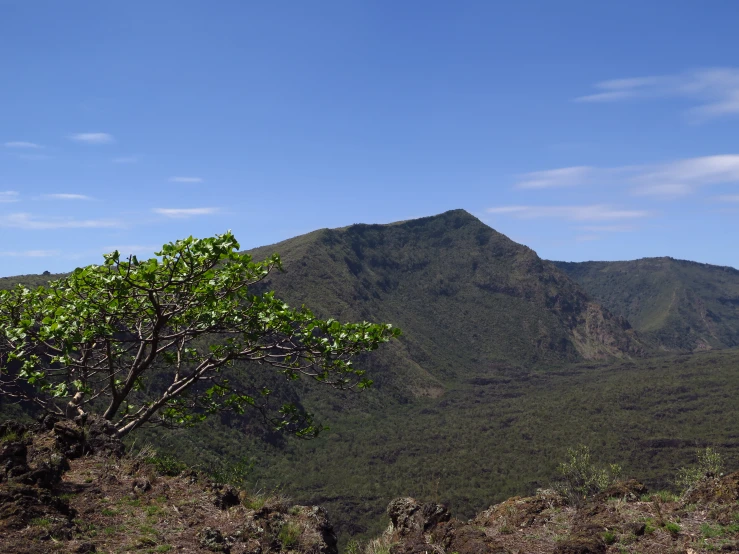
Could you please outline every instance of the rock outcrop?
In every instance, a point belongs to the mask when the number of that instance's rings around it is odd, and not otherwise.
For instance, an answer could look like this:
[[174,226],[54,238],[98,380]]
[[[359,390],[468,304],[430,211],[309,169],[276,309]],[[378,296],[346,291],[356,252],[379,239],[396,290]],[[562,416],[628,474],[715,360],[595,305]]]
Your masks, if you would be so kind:
[[292,552],[319,554],[337,554],[337,540],[325,509],[313,506],[291,506],[282,498],[250,494],[212,481],[207,477],[190,470],[176,476],[159,474],[150,454],[126,455],[113,427],[101,418],[89,417],[86,422],[47,418],[34,427],[12,422],[0,423],[0,552],[37,554],[53,552],[171,551],[257,554]]
[[381,538],[373,542],[367,553],[384,549],[393,554],[612,554],[630,552],[645,554],[664,554],[670,552],[685,554],[713,551],[739,552],[739,472],[726,476],[705,478],[681,498],[664,493],[650,495],[642,483],[632,480],[615,484],[605,491],[574,506],[563,496],[552,490],[542,490],[532,497],[514,497],[492,507],[466,522],[452,518],[445,507],[437,504],[421,503],[411,498],[400,498],[392,501],[386,510],[392,522]]

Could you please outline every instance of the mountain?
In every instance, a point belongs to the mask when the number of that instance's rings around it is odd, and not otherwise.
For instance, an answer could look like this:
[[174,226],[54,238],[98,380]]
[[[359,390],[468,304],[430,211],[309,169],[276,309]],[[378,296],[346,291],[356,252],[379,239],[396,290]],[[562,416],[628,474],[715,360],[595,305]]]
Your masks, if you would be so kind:
[[[493,502],[548,486],[557,475],[557,464],[571,447],[586,443],[602,459],[622,463],[626,471],[662,488],[669,486],[677,465],[698,446],[719,445],[731,464],[739,466],[738,349],[651,358],[641,355],[650,352],[624,318],[602,307],[574,280],[529,249],[506,238],[462,210],[388,225],[354,225],[341,229],[323,229],[250,252],[258,259],[279,252],[286,271],[272,274],[262,286],[294,305],[305,304],[323,316],[347,320],[389,321],[403,330],[403,336],[357,362],[378,385],[360,395],[336,392],[297,380],[290,391],[330,429],[313,441],[290,440],[258,430],[253,419],[223,414],[189,430],[151,429],[136,435],[137,444],[151,442],[159,449],[202,468],[235,467],[254,491],[284,490],[299,501],[326,506],[343,537],[377,534],[384,526],[384,508],[393,497],[406,496],[443,501],[458,516],[470,517]],[[244,368],[246,374],[264,378],[264,368]]]
[[[644,348],[626,320],[605,310],[552,264],[539,258],[534,251],[505,237],[463,210],[454,210],[439,215],[385,225],[354,225],[340,229],[324,229],[248,252],[257,260],[276,252],[282,257],[285,272],[274,274],[263,284],[292,305],[305,304],[323,316],[346,320],[388,321],[404,330],[404,340],[389,348],[398,365],[429,384],[500,364],[517,367],[543,367],[584,360],[628,356],[642,353]],[[32,287],[57,276],[25,276],[0,278],[0,288],[6,288],[19,281]]]
[[407,380],[411,375],[419,394],[432,394],[440,382],[476,376],[495,366],[542,368],[576,361],[638,355],[645,349],[625,319],[614,315],[589,298],[582,288],[551,264],[538,257],[534,251],[508,239],[463,210],[453,210],[440,215],[385,225],[354,225],[340,229],[324,229],[250,252],[257,260],[276,252],[283,258],[284,273],[271,276],[265,286],[292,305],[305,304],[323,315],[345,320],[389,321],[403,330],[403,339],[383,354],[394,358],[386,361]]
[[613,313],[626,318],[644,339],[665,350],[688,351],[731,347],[739,345],[739,273],[736,269],[662,257],[619,262],[585,262],[581,263],[553,262],[557,267],[579,283],[595,299]]

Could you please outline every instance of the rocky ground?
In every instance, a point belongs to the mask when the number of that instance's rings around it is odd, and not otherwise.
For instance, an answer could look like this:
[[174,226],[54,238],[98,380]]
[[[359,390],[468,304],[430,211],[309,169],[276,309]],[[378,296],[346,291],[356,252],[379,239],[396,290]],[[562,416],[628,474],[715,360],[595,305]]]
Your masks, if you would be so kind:
[[123,455],[123,446],[103,420],[92,420],[83,428],[71,421],[49,421],[33,432],[26,427],[12,422],[0,424],[0,553],[14,553],[91,552],[204,552],[241,553],[298,552],[336,554],[336,539],[323,509],[317,507],[291,506],[279,498],[248,495],[231,488],[217,485],[202,475],[187,471],[175,476],[163,475],[141,455],[133,457]]
[[[12,422],[0,423],[0,553],[103,552],[210,552],[263,554],[283,552],[337,554],[336,538],[324,510],[318,507],[291,506],[284,499],[249,494],[215,483],[197,472],[158,466],[151,462],[151,452],[128,456],[112,428],[103,420],[93,418],[83,426],[72,421],[47,419],[34,429]],[[663,492],[651,493],[637,481],[620,482],[595,497],[574,502],[549,489],[527,498],[514,497],[483,512],[470,521],[456,520],[444,506],[405,498],[396,499],[387,507],[391,525],[382,537],[363,545],[349,543],[349,554],[604,554],[627,553],[652,554],[718,552],[739,552],[739,472],[724,476],[706,476],[680,497]]]
[[667,493],[651,494],[637,481],[622,482],[575,508],[555,491],[540,491],[536,496],[524,498],[515,497],[492,507],[467,522],[456,520],[441,505],[421,504],[410,498],[394,500],[387,509],[392,523],[383,537],[367,546],[368,554],[387,552],[391,554],[453,553],[458,554],[609,554],[624,553],[657,554],[696,554],[702,552],[739,552],[739,472],[726,476],[704,479],[680,499]]

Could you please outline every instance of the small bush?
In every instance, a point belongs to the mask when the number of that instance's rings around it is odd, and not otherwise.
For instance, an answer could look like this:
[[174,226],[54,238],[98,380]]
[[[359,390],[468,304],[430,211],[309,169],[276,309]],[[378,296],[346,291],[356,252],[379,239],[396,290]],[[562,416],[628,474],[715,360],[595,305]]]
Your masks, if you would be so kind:
[[359,542],[355,540],[352,540],[346,545],[345,550],[345,554],[360,554],[362,549],[361,550],[361,546]]
[[701,481],[708,478],[721,476],[723,470],[724,464],[721,454],[708,446],[705,450],[699,450],[697,453],[698,462],[696,466],[690,467],[684,467],[679,470],[676,479],[676,484],[685,492],[691,489]]
[[718,524],[713,526],[705,522],[700,529],[704,538],[714,538],[732,534],[739,533],[739,523],[726,526]]
[[603,540],[605,544],[610,545],[616,542],[617,538],[615,533],[611,531],[606,531],[603,535]]
[[3,435],[0,439],[0,443],[17,441],[20,437],[19,436],[15,431],[9,430],[8,430],[5,435]]
[[384,536],[383,538],[371,540],[367,545],[365,549],[365,554],[389,554],[391,545]]
[[214,481],[221,484],[227,484],[242,489],[248,488],[248,479],[253,471],[255,464],[255,459],[243,458],[233,463],[227,463],[215,468],[211,468],[208,472]]
[[673,522],[666,522],[664,526],[667,531],[669,532],[673,535],[677,535],[679,534],[681,530],[681,526],[677,523]]
[[157,473],[161,475],[172,476],[178,476],[189,467],[186,464],[179,461],[172,456],[168,455],[163,455],[161,456],[153,456],[146,458],[147,462],[154,466]]
[[607,467],[596,466],[591,460],[590,449],[583,444],[577,447],[568,449],[568,461],[561,463],[559,469],[563,479],[556,487],[561,492],[574,504],[580,503],[583,499],[603,491],[617,480],[621,473],[621,467],[617,464],[611,464]]
[[284,548],[290,548],[297,545],[301,532],[300,527],[296,524],[288,522],[281,527],[277,538]]

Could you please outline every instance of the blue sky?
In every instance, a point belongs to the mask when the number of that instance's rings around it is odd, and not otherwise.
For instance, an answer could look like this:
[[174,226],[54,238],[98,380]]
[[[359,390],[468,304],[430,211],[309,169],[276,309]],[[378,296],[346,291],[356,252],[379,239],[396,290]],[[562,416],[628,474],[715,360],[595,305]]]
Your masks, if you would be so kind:
[[55,2],[0,0],[0,275],[65,271],[102,260],[101,254],[116,248],[147,257],[162,243],[189,235],[206,236],[232,229],[245,248],[273,243],[317,228],[396,221],[462,208],[549,260],[629,259],[662,255],[739,267],[739,38],[737,2],[533,2],[351,1],[287,2],[199,1]]

